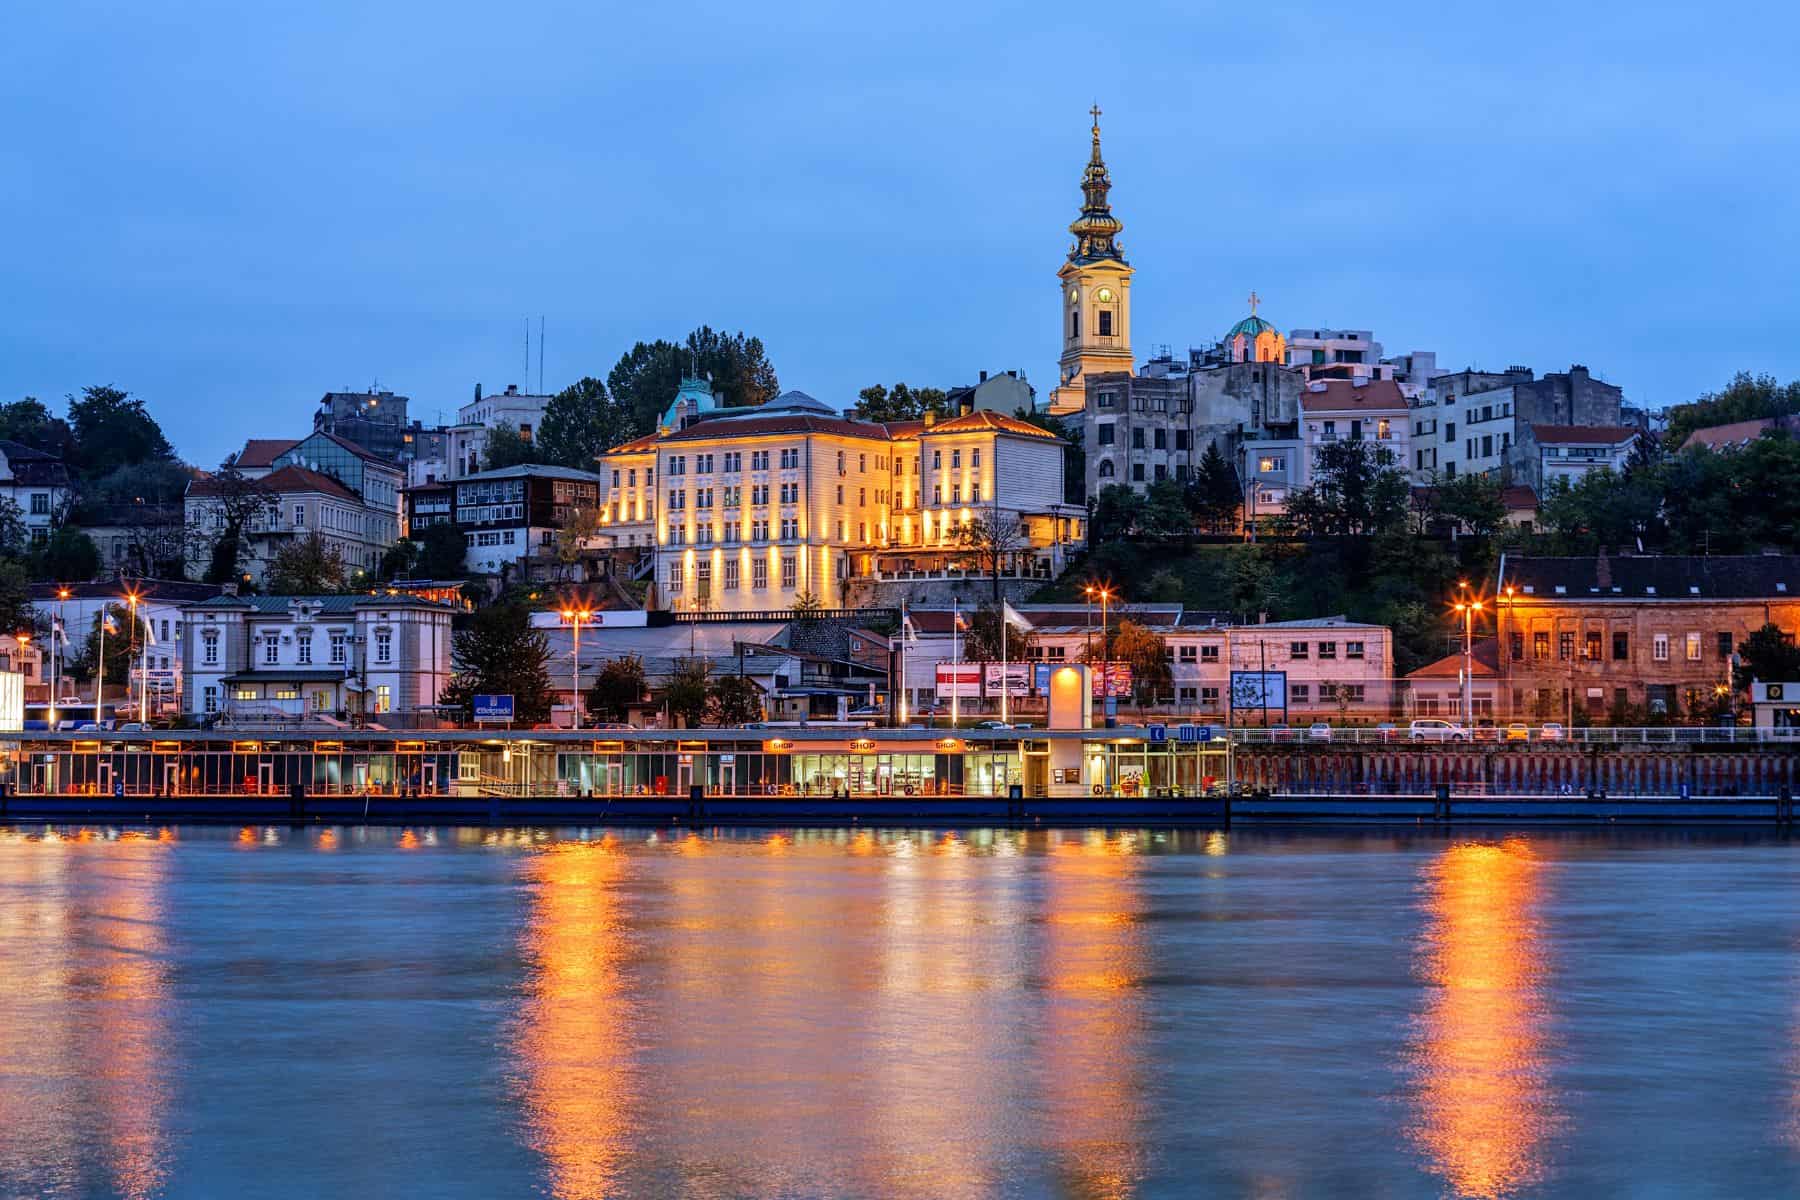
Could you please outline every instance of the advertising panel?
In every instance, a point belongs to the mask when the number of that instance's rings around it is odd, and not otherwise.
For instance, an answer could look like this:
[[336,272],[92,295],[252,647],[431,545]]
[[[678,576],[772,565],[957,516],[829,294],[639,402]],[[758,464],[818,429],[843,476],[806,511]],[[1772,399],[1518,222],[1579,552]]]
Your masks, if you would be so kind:
[[936,693],[939,699],[963,698],[967,699],[980,698],[983,674],[981,664],[957,664],[939,663],[936,667]]
[[1233,670],[1230,679],[1231,706],[1236,709],[1285,709],[1287,705],[1286,672]]
[[1032,679],[1032,664],[1025,662],[1011,662],[1006,664],[994,663],[984,663],[986,695],[997,698],[1001,693],[1003,671],[1005,676],[1007,693],[1011,697],[1024,697],[1030,694]]

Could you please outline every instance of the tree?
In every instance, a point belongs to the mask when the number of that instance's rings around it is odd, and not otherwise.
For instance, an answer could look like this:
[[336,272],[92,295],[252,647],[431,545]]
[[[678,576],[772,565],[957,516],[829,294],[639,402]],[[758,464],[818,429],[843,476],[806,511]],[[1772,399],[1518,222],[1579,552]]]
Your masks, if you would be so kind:
[[1166,643],[1160,635],[1136,622],[1126,619],[1121,621],[1111,640],[1111,660],[1127,663],[1131,668],[1133,693],[1138,704],[1154,703],[1158,698],[1172,693],[1172,676]]
[[1368,536],[1404,523],[1410,499],[1410,485],[1405,473],[1394,466],[1391,452],[1370,442],[1357,439],[1325,443],[1318,451],[1313,484],[1291,491],[1283,521],[1297,532],[1308,537]]
[[996,502],[989,510],[962,523],[956,530],[958,545],[972,552],[991,581],[993,599],[996,604],[1000,603],[1002,570],[1009,559],[1025,547],[1027,542],[1018,518],[1001,512]]
[[328,594],[343,591],[346,581],[346,571],[338,549],[326,541],[319,532],[314,531],[302,538],[287,542],[274,556],[267,573],[267,586],[272,593],[287,595],[311,595]]
[[61,526],[53,532],[40,552],[41,574],[48,580],[68,582],[83,582],[91,580],[99,573],[101,562],[99,550],[91,538],[83,531],[72,526]]
[[709,686],[710,665],[706,660],[697,658],[684,658],[676,660],[664,693],[665,704],[672,718],[678,718],[684,727],[698,727],[706,716],[711,690]]
[[581,560],[583,554],[600,530],[599,513],[596,508],[572,509],[557,531],[554,551],[560,577],[566,578],[573,566]]
[[[134,649],[141,631],[134,629],[131,610],[124,604],[107,604],[103,611],[95,614],[80,652],[69,664],[70,673],[82,679],[95,679],[96,665],[101,661],[101,644],[104,639],[104,682],[115,696],[122,695],[129,681],[129,673],[136,660]],[[110,621],[102,639],[102,621],[109,617]]]
[[542,450],[510,423],[501,421],[488,429],[483,450],[483,470],[495,470],[520,465],[541,462],[544,458]]
[[187,535],[197,554],[208,559],[204,582],[219,584],[239,581],[245,548],[244,532],[256,519],[272,509],[274,501],[258,481],[245,476],[229,460],[214,475],[191,486],[190,493],[204,496],[207,515],[214,519],[209,524],[200,519],[188,527]]
[[1140,520],[1140,530],[1147,536],[1161,542],[1179,541],[1192,533],[1193,517],[1188,505],[1187,489],[1178,481],[1164,478],[1153,483],[1147,488]]
[[1499,480],[1476,474],[1466,474],[1437,484],[1430,489],[1432,507],[1450,526],[1453,533],[1465,531],[1480,537],[1491,537],[1505,521],[1505,508],[1502,498],[1502,486]]
[[122,466],[175,458],[173,450],[157,423],[149,415],[142,401],[112,386],[87,386],[79,397],[68,396],[68,422],[74,439],[67,457],[70,467],[85,479],[96,479]]
[[1738,650],[1740,662],[1735,683],[1739,690],[1746,690],[1752,680],[1768,682],[1784,682],[1800,680],[1800,648],[1790,642],[1776,625],[1768,623],[1757,630],[1742,642]]
[[12,497],[0,497],[0,555],[23,556],[28,548],[28,532],[21,506]]
[[600,670],[587,696],[588,708],[600,719],[617,722],[627,721],[631,707],[643,702],[646,692],[646,684],[641,657],[627,654],[608,661]]
[[468,708],[476,694],[512,695],[514,699],[516,721],[530,725],[548,720],[554,696],[548,672],[549,648],[545,633],[532,627],[530,611],[522,602],[505,602],[476,610],[452,638],[452,659],[456,674],[441,696],[443,704]]
[[1237,551],[1230,561],[1229,582],[1231,605],[1234,612],[1242,614],[1244,621],[1254,623],[1261,614],[1279,613],[1284,604],[1279,576],[1271,559],[1258,548],[1245,548]]
[[631,413],[611,399],[602,380],[584,377],[557,394],[548,402],[538,433],[539,448],[546,461],[582,470],[594,470],[599,455],[634,436]]
[[606,385],[615,403],[631,417],[625,437],[641,436],[654,430],[661,414],[674,397],[684,376],[708,377],[727,407],[761,405],[776,395],[779,387],[775,369],[766,357],[761,340],[740,332],[730,335],[703,326],[691,332],[681,344],[665,341],[639,342],[618,361],[607,376]]
[[1721,392],[1705,394],[1693,403],[1670,408],[1665,444],[1670,450],[1679,450],[1696,429],[1731,423],[1800,413],[1800,380],[1781,386],[1773,376],[1738,372]]
[[29,581],[23,565],[12,557],[0,556],[0,632],[12,632],[30,629],[33,623],[33,610],[29,594]]
[[1028,628],[1022,629],[1015,625],[1007,629],[1004,648],[1001,641],[1002,609],[997,604],[979,608],[969,619],[967,629],[962,636],[962,658],[969,662],[1000,662],[1003,658],[1015,662],[1027,659],[1036,640],[1034,631]]
[[1242,502],[1242,490],[1235,470],[1219,450],[1216,442],[1210,442],[1199,463],[1193,489],[1193,508],[1209,531],[1215,533],[1229,532],[1235,527]]
[[722,675],[712,681],[709,695],[707,717],[716,726],[738,727],[763,718],[762,691],[750,678],[740,675]]
[[859,401],[854,414],[864,420],[881,422],[919,420],[929,411],[941,418],[945,413],[946,393],[941,389],[926,387],[916,389],[901,381],[890,389],[879,384],[864,388],[859,393]]
[[1125,484],[1110,484],[1103,487],[1090,502],[1089,546],[1102,546],[1129,536],[1136,531],[1143,517],[1145,505],[1144,497]]
[[0,406],[0,439],[15,441],[40,451],[66,457],[72,441],[72,433],[66,421],[53,416],[45,405],[34,397],[27,396],[20,400]]
[[418,567],[425,578],[436,580],[451,580],[465,575],[468,546],[467,538],[456,525],[444,521],[427,526],[420,540],[421,550]]

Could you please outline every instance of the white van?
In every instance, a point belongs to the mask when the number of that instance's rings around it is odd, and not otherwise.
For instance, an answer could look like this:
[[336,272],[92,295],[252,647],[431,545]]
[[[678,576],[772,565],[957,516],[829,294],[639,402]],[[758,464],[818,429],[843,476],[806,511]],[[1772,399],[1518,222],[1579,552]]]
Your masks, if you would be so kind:
[[1411,722],[1409,736],[1411,740],[1449,742],[1462,742],[1469,740],[1469,732],[1466,726],[1441,719],[1419,719]]

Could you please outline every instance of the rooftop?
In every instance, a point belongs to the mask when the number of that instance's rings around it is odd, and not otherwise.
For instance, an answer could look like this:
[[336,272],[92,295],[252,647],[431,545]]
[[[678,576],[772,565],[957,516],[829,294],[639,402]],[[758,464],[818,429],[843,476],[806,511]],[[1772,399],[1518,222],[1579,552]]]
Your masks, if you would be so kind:
[[922,436],[973,432],[990,430],[1018,435],[1056,440],[1056,435],[1040,427],[1019,419],[988,410],[977,410],[960,416],[939,422],[923,430]]
[[298,444],[298,439],[264,438],[251,438],[235,458],[234,465],[240,469],[271,467],[275,459]]
[[1410,407],[1398,384],[1392,380],[1359,380],[1329,379],[1313,381],[1301,396],[1302,410],[1306,412],[1345,412],[1385,411],[1406,412]]
[[1736,556],[1641,555],[1574,557],[1502,557],[1499,588],[1515,587],[1520,595],[1538,600],[1605,601],[1656,599],[1765,600],[1800,597],[1800,555],[1769,554]]
[[453,486],[491,480],[517,478],[545,478],[594,483],[599,483],[598,473],[549,464],[520,464],[513,466],[469,474],[444,482]]
[[[1496,677],[1499,673],[1499,653],[1498,640],[1493,637],[1474,641],[1471,648],[1471,678]],[[1463,655],[1458,651],[1408,673],[1407,679],[1460,679],[1463,665]]]
[[295,602],[318,606],[319,613],[329,615],[347,615],[362,607],[389,608],[423,608],[448,612],[455,611],[451,606],[410,595],[342,593],[338,594],[300,596],[284,595],[217,595],[195,606],[213,608],[247,609],[258,614],[284,615]]
[[1532,431],[1539,444],[1579,444],[1615,446],[1635,439],[1640,431],[1634,428],[1618,426],[1570,426],[1533,424]]

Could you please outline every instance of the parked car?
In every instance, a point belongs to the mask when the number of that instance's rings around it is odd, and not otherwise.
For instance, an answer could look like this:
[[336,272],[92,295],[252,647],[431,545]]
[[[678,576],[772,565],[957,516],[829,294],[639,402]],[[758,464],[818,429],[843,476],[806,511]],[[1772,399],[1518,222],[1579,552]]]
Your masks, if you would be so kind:
[[1372,732],[1378,741],[1390,741],[1398,739],[1400,735],[1398,727],[1394,723],[1384,722],[1375,725]]
[[1269,729],[1271,741],[1288,741],[1297,739],[1298,733],[1294,728],[1284,725],[1277,725]]
[[1332,728],[1328,723],[1318,722],[1311,725],[1308,731],[1308,740],[1328,742],[1332,740]]
[[1566,728],[1560,723],[1551,722],[1545,724],[1540,728],[1539,735],[1540,740],[1551,741],[1567,740]]
[[974,723],[970,728],[978,730],[1007,730],[1013,727],[1007,723],[994,719],[986,719]]
[[1463,742],[1469,740],[1469,731],[1466,726],[1441,719],[1419,719],[1411,722],[1409,729],[1410,740],[1448,742]]
[[1530,741],[1530,726],[1521,722],[1516,722],[1508,725],[1505,730],[1505,741]]

